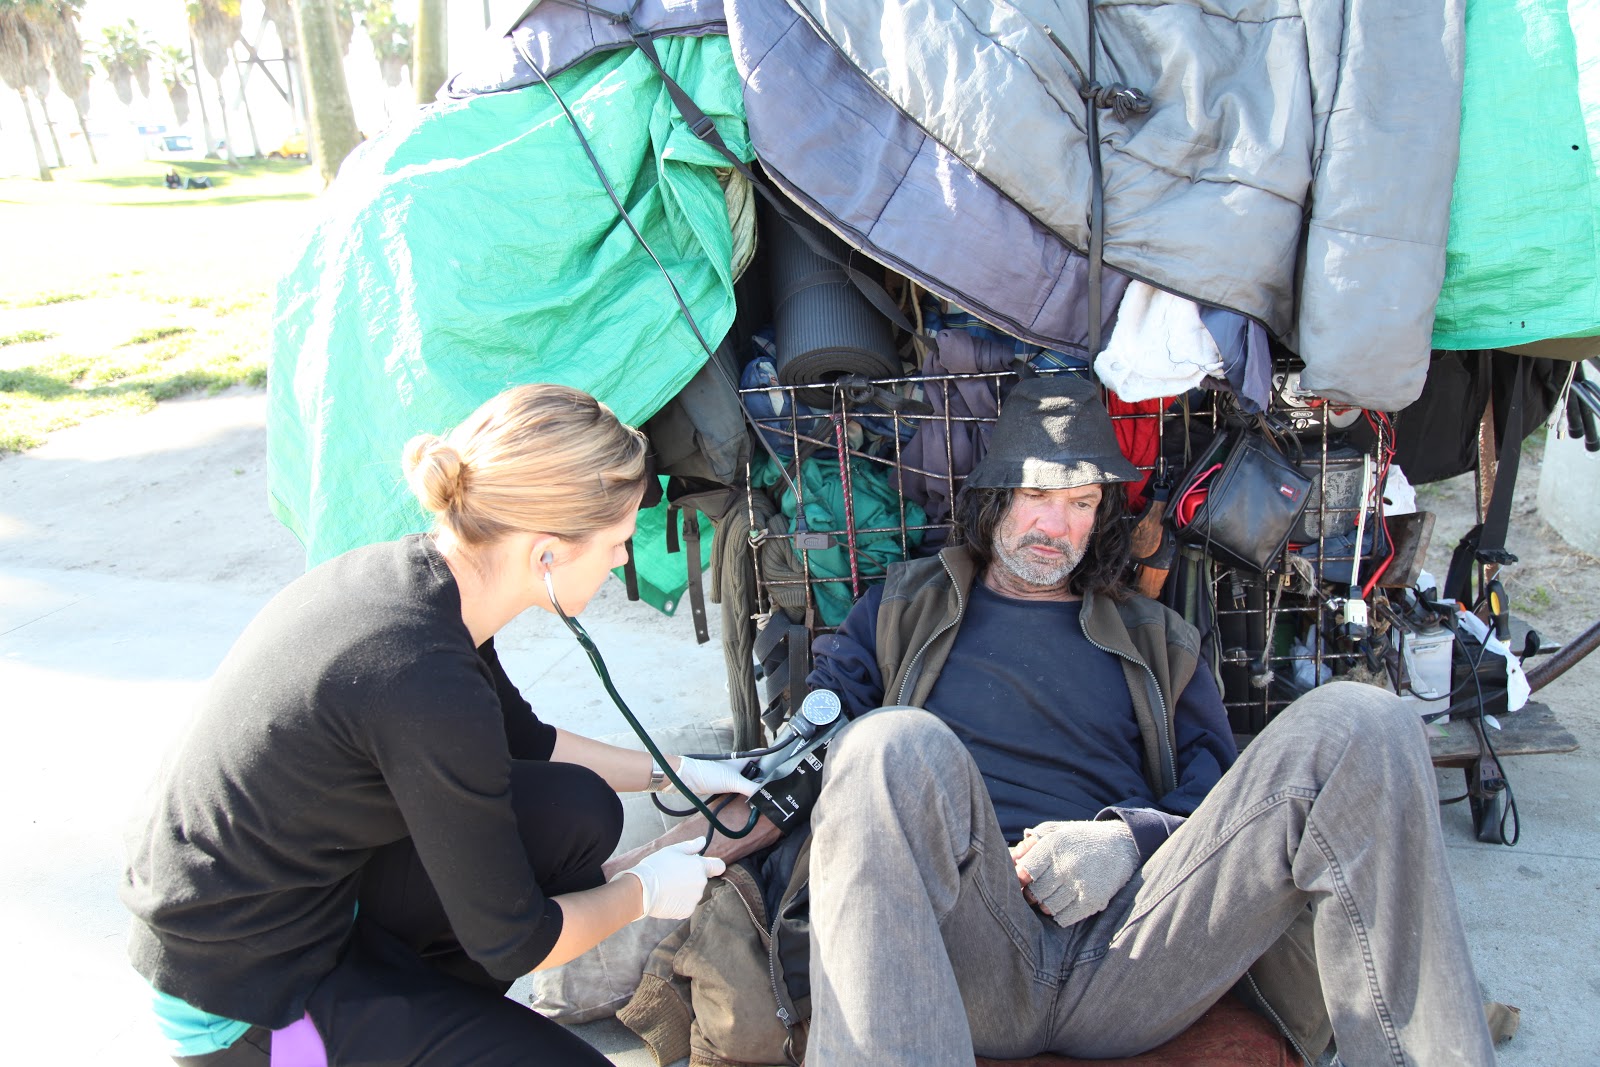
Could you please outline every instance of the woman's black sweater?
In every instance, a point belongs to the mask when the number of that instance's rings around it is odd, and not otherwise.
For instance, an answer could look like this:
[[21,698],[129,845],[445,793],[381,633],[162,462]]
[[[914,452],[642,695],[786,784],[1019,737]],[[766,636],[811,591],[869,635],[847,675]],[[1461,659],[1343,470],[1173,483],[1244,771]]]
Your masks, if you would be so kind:
[[459,590],[443,558],[423,536],[355,550],[310,571],[274,597],[243,633],[218,669],[195,721],[159,775],[150,816],[136,831],[120,896],[135,916],[129,951],[134,965],[156,988],[216,1014],[277,1029],[301,1017],[309,990],[332,968],[353,923],[361,868],[374,849],[410,835],[462,946],[493,975],[511,981],[545,958],[561,932],[562,912],[539,890],[521,842],[509,794],[512,759],[548,760],[556,738],[507,679],[490,642],[476,649],[461,616]]

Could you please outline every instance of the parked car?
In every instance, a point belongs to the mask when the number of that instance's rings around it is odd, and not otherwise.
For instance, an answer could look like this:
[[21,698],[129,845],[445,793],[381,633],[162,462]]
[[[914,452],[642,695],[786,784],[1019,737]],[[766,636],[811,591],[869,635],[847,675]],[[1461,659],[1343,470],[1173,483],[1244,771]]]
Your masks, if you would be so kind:
[[184,134],[163,134],[151,136],[147,143],[149,151],[156,156],[191,155],[196,153],[197,147],[191,136]]

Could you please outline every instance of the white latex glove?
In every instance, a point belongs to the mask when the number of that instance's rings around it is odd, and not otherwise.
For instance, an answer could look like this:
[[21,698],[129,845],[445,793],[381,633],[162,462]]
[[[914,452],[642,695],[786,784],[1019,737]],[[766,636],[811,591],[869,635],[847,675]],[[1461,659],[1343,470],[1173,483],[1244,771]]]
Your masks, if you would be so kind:
[[[692,792],[702,796],[735,793],[747,797],[757,789],[757,783],[742,776],[738,770],[748,763],[749,759],[703,760],[683,756],[677,771],[678,775]],[[669,778],[665,790],[676,791]]]
[[1140,867],[1140,853],[1131,831],[1120,819],[1047,822],[1025,831],[1023,842],[1011,849],[1021,883],[1041,911],[1065,928],[1102,911]]
[[643,859],[634,867],[614,875],[610,881],[629,875],[636,877],[643,887],[643,911],[639,918],[683,919],[689,917],[702,896],[708,878],[722,874],[726,867],[721,859],[696,855],[706,845],[703,837],[667,846]]

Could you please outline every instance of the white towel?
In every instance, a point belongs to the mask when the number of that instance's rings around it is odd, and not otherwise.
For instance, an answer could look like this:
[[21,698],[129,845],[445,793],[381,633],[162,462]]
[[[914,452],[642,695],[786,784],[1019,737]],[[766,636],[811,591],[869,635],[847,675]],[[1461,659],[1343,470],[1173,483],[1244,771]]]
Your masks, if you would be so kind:
[[1182,394],[1210,375],[1221,375],[1225,369],[1219,348],[1200,318],[1198,307],[1190,301],[1135,280],[1128,285],[1118,310],[1115,326],[1105,349],[1094,361],[1094,370],[1100,381],[1124,400],[1132,402]]

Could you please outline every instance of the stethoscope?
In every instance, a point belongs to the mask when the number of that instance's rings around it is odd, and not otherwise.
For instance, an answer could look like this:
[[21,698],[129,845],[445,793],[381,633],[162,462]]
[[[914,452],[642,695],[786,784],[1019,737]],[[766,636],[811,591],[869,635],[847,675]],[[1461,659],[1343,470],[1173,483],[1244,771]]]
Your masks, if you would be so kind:
[[[707,818],[711,831],[732,839],[744,838],[754,830],[760,814],[752,804],[746,825],[739,829],[732,829],[721,822],[717,813],[733,798],[727,797],[714,808],[710,807],[686,786],[668,762],[665,756],[616,690],[604,661],[595,643],[582,625],[564,611],[555,593],[551,571],[554,560],[553,553],[546,552],[541,559],[544,569],[543,580],[552,608],[583,648],[608,695],[669,781],[692,805],[691,809],[677,810],[666,807],[656,796],[652,798],[658,809],[672,816],[685,816],[697,811]],[[716,754],[694,754],[688,758],[715,760],[760,758],[785,746],[778,744],[764,749]],[[709,846],[710,832],[706,839]]]

